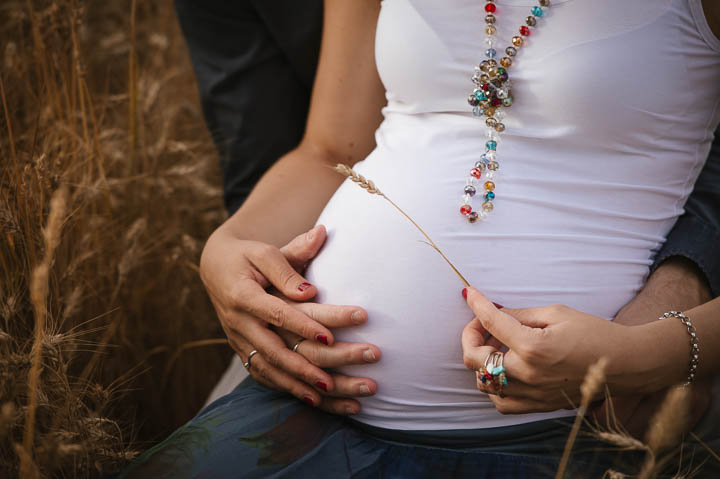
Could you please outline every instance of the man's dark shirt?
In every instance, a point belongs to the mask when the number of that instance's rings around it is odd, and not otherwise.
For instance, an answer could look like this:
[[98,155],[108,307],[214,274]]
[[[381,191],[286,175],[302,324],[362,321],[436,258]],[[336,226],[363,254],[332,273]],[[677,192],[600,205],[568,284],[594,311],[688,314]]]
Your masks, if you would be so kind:
[[[225,204],[231,214],[238,209],[264,172],[281,156],[297,146],[303,135],[320,43],[323,5],[321,0],[176,0],[177,11],[195,69],[206,121],[222,158]],[[686,205],[686,213],[681,216],[656,256],[652,269],[671,256],[683,256],[694,262],[706,276],[714,296],[720,295],[720,129],[716,133],[711,153]]]

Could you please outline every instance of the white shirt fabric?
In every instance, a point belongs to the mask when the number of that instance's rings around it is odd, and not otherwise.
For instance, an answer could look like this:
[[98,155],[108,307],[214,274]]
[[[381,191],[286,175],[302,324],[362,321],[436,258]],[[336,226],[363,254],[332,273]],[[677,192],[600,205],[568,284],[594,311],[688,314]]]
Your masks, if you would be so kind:
[[[554,0],[509,71],[516,103],[507,111],[507,129],[498,142],[499,174],[494,211],[487,221],[471,224],[459,214],[462,192],[469,171],[485,150],[485,122],[473,117],[466,102],[473,66],[484,59],[484,2],[475,0],[384,0],[376,36],[376,62],[389,99],[373,153],[355,167],[412,216],[424,228],[470,282],[497,303],[516,308],[559,303],[609,319],[640,290],[645,281],[653,256],[680,214],[707,155],[713,133],[720,120],[720,42],[707,26],[700,0]],[[499,415],[488,397],[476,389],[474,373],[463,366],[460,334],[473,315],[461,297],[462,283],[408,222],[384,200],[346,181],[331,199],[318,221],[330,231],[328,241],[306,275],[320,289],[319,302],[362,306],[370,313],[367,325],[334,331],[338,340],[375,343],[384,354],[379,364],[342,367],[342,373],[376,379],[378,394],[361,400],[362,412],[355,419],[379,427],[412,430],[464,429],[503,426],[574,414],[566,410],[548,414]],[[503,52],[535,1],[497,1],[498,53]]]

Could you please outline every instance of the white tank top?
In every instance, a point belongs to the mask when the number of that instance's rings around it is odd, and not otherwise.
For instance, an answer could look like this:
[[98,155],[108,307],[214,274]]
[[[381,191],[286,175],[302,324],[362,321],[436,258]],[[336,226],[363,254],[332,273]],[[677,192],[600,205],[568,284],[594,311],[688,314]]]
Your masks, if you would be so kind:
[[[473,117],[467,102],[473,66],[484,58],[484,2],[477,0],[384,0],[376,36],[376,62],[389,99],[373,153],[355,167],[419,222],[471,283],[494,301],[509,307],[533,307],[559,303],[609,319],[643,287],[653,256],[680,214],[708,152],[713,132],[720,119],[720,42],[707,26],[700,0],[556,0],[515,59],[510,73],[515,103],[509,110],[497,151],[501,167],[496,189],[495,210],[487,221],[471,224],[459,214],[462,192],[470,168],[484,151],[484,122]],[[464,429],[502,426],[573,414],[567,410],[546,414],[500,416],[487,396],[476,390],[474,373],[463,366],[460,334],[473,315],[461,297],[462,283],[405,219],[382,199],[346,181],[331,199],[318,222],[327,226],[330,238],[306,275],[320,290],[320,302],[365,306],[370,316],[365,326],[335,331],[338,340],[369,342],[378,345],[384,356],[379,364],[347,367],[340,372],[376,379],[378,394],[363,400],[358,420],[379,427],[414,430]],[[497,0],[498,50],[502,52],[536,2],[528,0]]]

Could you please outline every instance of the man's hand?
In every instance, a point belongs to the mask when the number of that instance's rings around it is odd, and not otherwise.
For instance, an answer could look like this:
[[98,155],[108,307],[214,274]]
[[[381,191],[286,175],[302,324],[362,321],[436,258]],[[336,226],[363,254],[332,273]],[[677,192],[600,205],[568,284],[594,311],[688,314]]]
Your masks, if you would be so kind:
[[[627,325],[639,325],[654,321],[665,312],[672,310],[685,311],[712,299],[711,291],[702,273],[694,263],[682,257],[676,256],[668,259],[655,270],[639,295],[621,309],[614,322]],[[667,390],[663,390],[647,395],[621,396],[611,398],[613,412],[616,419],[629,433],[638,438],[642,439],[648,426],[649,421],[665,397]],[[693,428],[701,418],[709,405],[712,378],[705,378],[694,383],[692,394],[691,416],[688,422],[688,430]],[[608,421],[610,405],[606,402],[591,412],[599,423],[609,426]],[[680,328],[678,334],[684,333]]]
[[[265,386],[285,391],[313,405],[332,413],[353,414],[359,412],[360,404],[351,397],[373,395],[377,389],[376,383],[368,378],[353,378],[325,372],[322,368],[379,361],[381,352],[375,345],[356,343],[335,343],[330,328],[357,326],[367,322],[367,313],[360,307],[327,305],[306,302],[316,295],[317,289],[306,281],[301,275],[310,260],[316,255],[326,238],[325,227],[318,226],[300,235],[281,248],[258,242],[239,239],[221,227],[209,239],[203,251],[200,268],[201,276],[232,348],[245,361],[252,350],[259,351],[251,360],[250,374]],[[305,340],[294,353],[291,349],[301,339]],[[271,287],[276,288],[273,295],[265,290]]]

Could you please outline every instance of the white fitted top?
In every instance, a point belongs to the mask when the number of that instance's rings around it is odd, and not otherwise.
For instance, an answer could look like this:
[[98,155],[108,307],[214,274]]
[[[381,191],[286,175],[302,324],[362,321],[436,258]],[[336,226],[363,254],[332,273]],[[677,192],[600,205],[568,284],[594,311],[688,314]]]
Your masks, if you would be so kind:
[[[484,122],[473,117],[466,101],[473,66],[484,58],[484,2],[475,0],[384,0],[376,36],[376,61],[389,101],[376,136],[377,148],[355,167],[419,222],[470,282],[492,300],[509,307],[533,307],[559,303],[609,319],[640,290],[645,281],[652,258],[680,214],[708,152],[713,132],[720,120],[720,43],[705,22],[700,0],[555,0],[509,69],[515,101],[508,113],[498,147],[499,173],[494,211],[486,222],[471,224],[458,213],[467,174],[484,150]],[[363,400],[358,420],[380,427],[415,430],[464,429],[502,426],[573,414],[565,410],[549,414],[499,415],[486,395],[476,390],[474,373],[463,366],[460,334],[473,315],[461,297],[462,283],[405,219],[382,199],[346,181],[331,199],[318,222],[327,226],[330,238],[306,275],[320,290],[320,302],[364,306],[370,315],[367,325],[335,331],[338,340],[376,343],[384,355],[380,364],[344,367],[342,373],[376,379],[379,393]],[[498,0],[496,49],[501,53],[536,2],[528,0]]]

